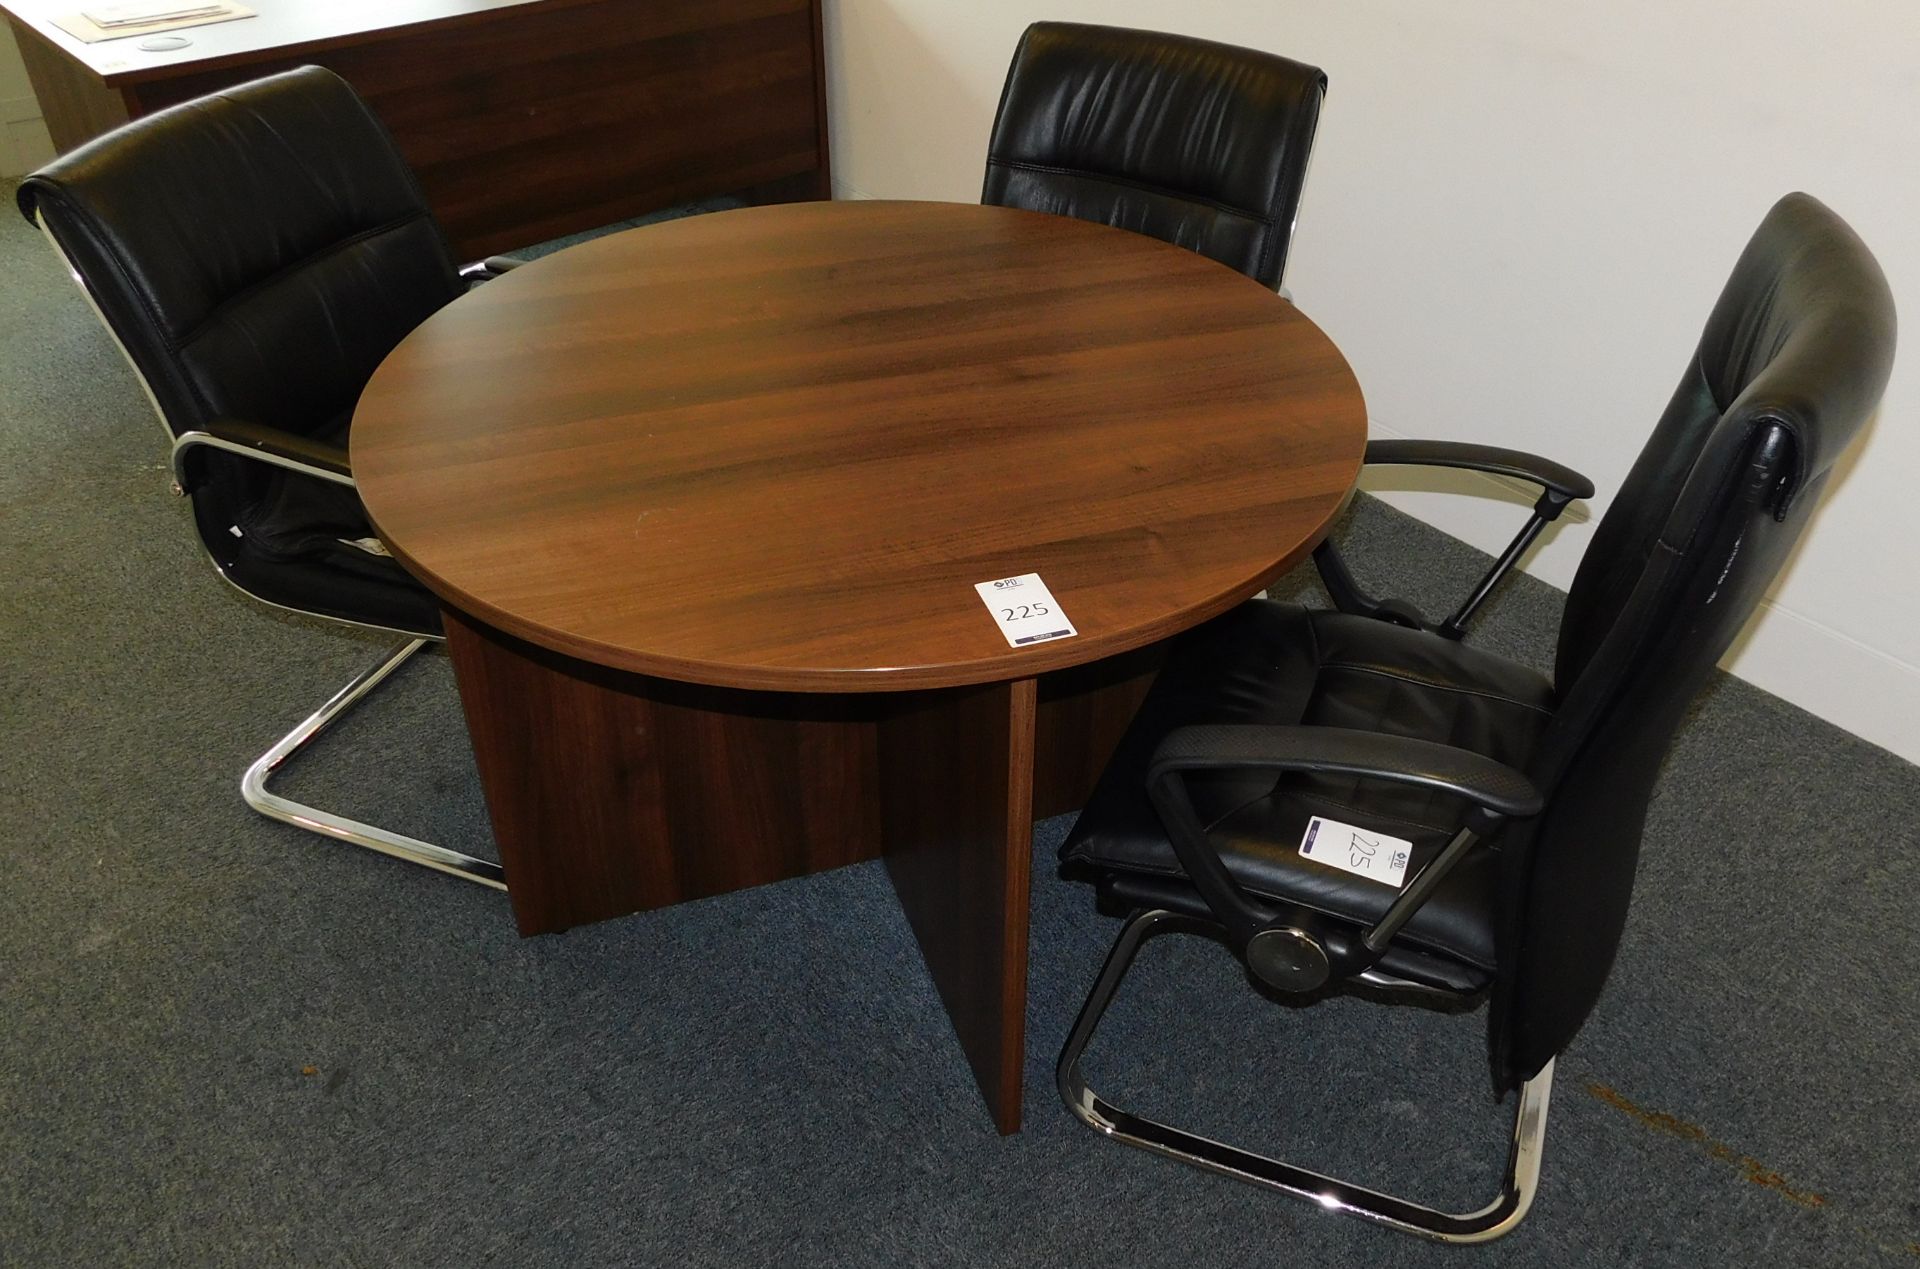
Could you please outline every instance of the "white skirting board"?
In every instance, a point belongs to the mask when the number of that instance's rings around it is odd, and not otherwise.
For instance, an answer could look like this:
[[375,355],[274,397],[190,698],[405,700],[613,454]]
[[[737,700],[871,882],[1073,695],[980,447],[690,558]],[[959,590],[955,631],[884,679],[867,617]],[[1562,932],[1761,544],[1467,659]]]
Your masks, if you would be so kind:
[[40,105],[33,96],[0,100],[0,177],[18,176],[34,170],[54,157],[54,149],[43,120]]
[[1920,763],[1920,668],[1897,659],[1789,609],[1767,602],[1722,664],[1732,673],[1911,762]]

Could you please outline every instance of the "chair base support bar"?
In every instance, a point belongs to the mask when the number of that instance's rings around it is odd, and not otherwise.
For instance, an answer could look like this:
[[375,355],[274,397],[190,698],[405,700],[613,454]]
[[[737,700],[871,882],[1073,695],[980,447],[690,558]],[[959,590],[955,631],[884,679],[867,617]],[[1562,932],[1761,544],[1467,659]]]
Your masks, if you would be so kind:
[[422,648],[429,640],[417,638],[405,641],[384,654],[278,742],[248,768],[242,780],[242,795],[249,806],[263,815],[330,838],[343,841],[502,891],[507,889],[503,867],[494,863],[287,799],[267,789],[267,780]]
[[1160,910],[1136,912],[1125,925],[1067,1040],[1055,1072],[1060,1095],[1077,1118],[1111,1138],[1215,1172],[1311,1201],[1322,1207],[1441,1242],[1459,1244],[1486,1242],[1510,1231],[1524,1218],[1537,1189],[1553,1069],[1551,1062],[1520,1088],[1506,1169],[1498,1196],[1480,1210],[1462,1214],[1446,1213],[1211,1140],[1116,1108],[1087,1087],[1080,1070],[1080,1059],[1143,942],[1159,932],[1217,933],[1210,923]]

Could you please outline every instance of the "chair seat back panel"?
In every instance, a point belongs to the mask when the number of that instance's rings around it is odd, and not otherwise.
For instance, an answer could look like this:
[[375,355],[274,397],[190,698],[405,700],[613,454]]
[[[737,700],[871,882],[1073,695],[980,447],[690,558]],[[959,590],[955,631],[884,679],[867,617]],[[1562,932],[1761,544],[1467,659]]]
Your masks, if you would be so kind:
[[998,171],[993,202],[1110,225],[1173,243],[1252,276],[1258,271],[1271,227],[1267,221],[1244,212],[1185,199],[1150,188],[1087,173],[1006,165]]
[[303,68],[154,113],[83,145],[24,180],[18,195],[24,213],[41,217],[150,386],[176,436],[223,414],[304,432],[350,406],[379,359],[403,334],[460,293],[455,265],[414,179],[379,123],[343,80],[316,68]]
[[1879,266],[1849,226],[1817,200],[1800,193],[1783,198],[1771,211],[1746,247],[1707,322],[1699,346],[1669,404],[1603,518],[1575,574],[1561,627],[1555,677],[1564,686],[1576,679],[1625,606],[1700,457],[1722,424],[1732,419],[1737,430],[1764,418],[1787,428],[1795,445],[1785,501],[1843,452],[1877,404],[1891,367],[1895,322],[1892,300]]
[[225,303],[179,343],[176,359],[185,387],[205,416],[264,421],[282,429],[312,435],[352,409],[361,389],[388,352],[448,298],[437,251],[438,230],[424,212],[352,238],[271,277]]
[[1893,301],[1880,267],[1845,222],[1808,195],[1788,195],[1771,210],[1738,262],[1672,404],[1588,549],[1566,604],[1556,675],[1563,702],[1527,772],[1550,799],[1544,815],[1509,834],[1500,934],[1502,973],[1490,1019],[1490,1052],[1496,1083],[1515,1088],[1569,1043],[1597,1001],[1625,924],[1648,802],[1660,767],[1683,715],[1783,569],[1830,477],[1831,463],[1856,439],[1880,398],[1891,369],[1895,332]]
[[[307,67],[237,86],[136,120],[60,157],[23,181],[17,195],[22,212],[43,224],[130,358],[175,437],[224,419],[259,424],[347,448],[350,413],[371,373],[403,337],[464,289],[446,244],[415,180],[380,123],[346,83],[323,68]],[[192,489],[195,525],[222,576],[266,603],[348,621],[427,634],[440,629],[434,601],[391,558],[365,548],[373,532],[352,489],[232,454],[196,451]]]
[[1014,56],[992,133],[982,202],[1067,215],[1122,227],[1188,247],[1276,287],[1281,276],[1326,81],[1320,69],[1270,54],[1176,35],[1065,23],[1038,23],[1029,28]]

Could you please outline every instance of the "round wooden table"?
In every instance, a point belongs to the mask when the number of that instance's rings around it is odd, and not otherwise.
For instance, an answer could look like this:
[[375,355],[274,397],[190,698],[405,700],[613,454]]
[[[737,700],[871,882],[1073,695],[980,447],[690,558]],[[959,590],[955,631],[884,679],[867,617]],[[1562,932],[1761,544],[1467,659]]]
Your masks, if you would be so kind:
[[[1001,1129],[1019,1126],[1031,820],[1079,805],[1151,677],[1157,643],[1250,597],[1317,545],[1353,488],[1367,431],[1361,393],[1339,350],[1288,302],[1229,268],[1145,236],[1065,218],[969,204],[851,202],[775,205],[690,218],[592,240],[491,281],[422,324],[384,363],[363,394],[351,429],[354,475],[382,539],[443,602],[448,642],[520,929],[534,933],[883,856]],[[1037,572],[1078,634],[1013,648],[975,584]]]

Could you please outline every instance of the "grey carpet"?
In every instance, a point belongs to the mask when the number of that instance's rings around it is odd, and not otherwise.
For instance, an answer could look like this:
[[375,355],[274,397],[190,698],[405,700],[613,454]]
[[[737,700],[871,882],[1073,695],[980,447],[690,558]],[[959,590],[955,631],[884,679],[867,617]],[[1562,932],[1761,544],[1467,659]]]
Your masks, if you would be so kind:
[[[1559,1067],[1540,1202],[1517,1234],[1481,1250],[1436,1249],[1108,1143],[1071,1120],[1051,1092],[1051,1060],[1115,929],[1049,862],[1066,822],[1042,824],[1035,854],[1027,1131],[994,1135],[883,874],[872,865],[529,941],[514,936],[503,897],[266,822],[242,807],[235,784],[243,765],[372,656],[370,641],[251,604],[213,576],[167,483],[161,434],[129,376],[36,235],[0,216],[0,648],[0,1262],[10,1265],[1507,1265],[1896,1264],[1920,1257],[1920,1081],[1915,1074],[1920,771],[1736,680],[1716,683],[1677,742],[1652,812],[1637,904],[1606,1000]],[[1096,1084],[1120,1101],[1431,1201],[1474,1202],[1498,1165],[1505,1114],[1486,1094],[1481,1020],[1340,1002],[1287,1010],[1262,1002],[1211,944],[1154,943],[1089,1059]],[[490,849],[448,668],[431,657],[340,730],[298,775],[294,790],[429,838]],[[1365,498],[1341,532],[1359,569],[1435,608],[1477,574],[1484,557]],[[1483,644],[1538,663],[1547,655],[1559,596],[1522,578],[1485,614]]]

